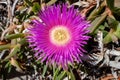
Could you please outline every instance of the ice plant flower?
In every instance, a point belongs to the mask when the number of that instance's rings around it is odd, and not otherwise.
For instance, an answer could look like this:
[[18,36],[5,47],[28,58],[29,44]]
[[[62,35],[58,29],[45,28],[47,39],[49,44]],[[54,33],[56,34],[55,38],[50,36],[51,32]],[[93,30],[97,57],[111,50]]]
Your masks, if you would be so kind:
[[30,47],[32,47],[35,51],[35,55],[41,62],[45,61],[48,64],[57,64],[55,65],[60,66],[64,69],[67,69],[69,63],[72,64],[75,62],[73,61],[79,62],[77,63],[81,62],[80,56],[82,56],[84,52],[86,52],[83,47],[84,47],[85,43],[86,44],[88,43],[86,42],[89,38],[90,37],[86,35],[89,31],[85,29],[90,25],[88,21],[84,20],[86,19],[79,14],[81,13],[78,13],[77,9],[74,9],[74,6],[67,8],[67,4],[63,4],[61,5],[55,5],[47,7],[43,10],[39,12],[39,17],[41,20],[42,21],[37,20],[33,20],[32,23],[32,28],[29,29],[29,34],[31,34],[27,37],[28,39],[29,44],[30,42]]

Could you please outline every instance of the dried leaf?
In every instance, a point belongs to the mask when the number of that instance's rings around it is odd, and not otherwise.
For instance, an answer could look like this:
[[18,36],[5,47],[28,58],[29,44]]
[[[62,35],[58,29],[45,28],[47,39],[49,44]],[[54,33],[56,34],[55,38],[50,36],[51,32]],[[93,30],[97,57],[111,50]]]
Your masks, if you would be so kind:
[[13,66],[17,68],[16,70],[20,71],[18,72],[23,72],[18,62],[16,62],[18,61],[13,58],[11,58],[10,62]]
[[51,0],[45,5],[49,6],[55,3],[57,0]]
[[7,43],[4,41],[0,41],[0,45],[5,45]]

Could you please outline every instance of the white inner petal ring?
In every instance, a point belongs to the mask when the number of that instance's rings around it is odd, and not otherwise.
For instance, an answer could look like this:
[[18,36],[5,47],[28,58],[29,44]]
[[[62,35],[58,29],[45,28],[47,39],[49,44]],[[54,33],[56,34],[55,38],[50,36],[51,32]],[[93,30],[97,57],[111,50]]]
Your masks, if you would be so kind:
[[58,46],[63,46],[69,42],[71,37],[70,34],[69,30],[65,27],[63,26],[57,26],[53,28],[50,30],[50,39],[52,43]]

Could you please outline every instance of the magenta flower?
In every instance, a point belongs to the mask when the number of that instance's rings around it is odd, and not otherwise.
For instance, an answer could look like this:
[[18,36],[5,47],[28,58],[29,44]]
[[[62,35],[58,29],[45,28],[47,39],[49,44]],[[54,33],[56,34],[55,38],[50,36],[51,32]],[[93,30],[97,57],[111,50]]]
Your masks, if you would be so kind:
[[88,38],[90,37],[86,35],[89,31],[85,29],[89,26],[89,22],[84,19],[73,6],[69,8],[68,9],[66,4],[62,4],[64,5],[55,5],[44,8],[46,9],[44,10],[39,13],[39,17],[42,21],[42,22],[37,20],[33,20],[32,23],[33,23],[32,25],[33,27],[29,29],[29,33],[28,40],[30,44],[30,48],[31,47],[36,51],[35,54],[36,57],[41,60],[41,62],[45,61],[47,65],[48,64],[57,64],[57,66],[60,66],[66,69],[68,68],[68,64],[73,64],[75,60],[77,63],[81,62],[80,56],[82,56],[84,52],[86,52],[83,48],[85,44],[87,44],[86,40],[90,39]]

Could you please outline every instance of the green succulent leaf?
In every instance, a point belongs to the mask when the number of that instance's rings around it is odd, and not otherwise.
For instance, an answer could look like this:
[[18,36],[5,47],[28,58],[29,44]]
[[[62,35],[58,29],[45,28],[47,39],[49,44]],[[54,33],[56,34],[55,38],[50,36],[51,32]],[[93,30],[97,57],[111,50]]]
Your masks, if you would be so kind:
[[33,5],[32,10],[35,14],[36,13],[40,10],[41,7],[39,3],[35,2]]
[[11,50],[10,54],[3,60],[7,60],[16,54],[20,49],[20,44],[18,44]]
[[5,39],[9,39],[9,40],[17,38],[23,38],[25,36],[24,33],[20,33],[16,34],[12,34],[5,36]]
[[30,6],[32,6],[33,5],[31,0],[25,0],[26,3]]
[[107,15],[106,11],[105,13],[104,13],[100,16],[98,17],[94,20],[93,21],[91,24],[91,27],[89,27],[90,33],[93,34],[94,34],[94,33],[98,28],[100,25],[105,19]]
[[97,34],[98,30],[104,31],[105,26],[102,25],[98,26],[98,27],[95,31],[94,33]]
[[66,71],[61,71],[61,73],[57,76],[55,80],[63,80],[64,76],[66,75]]
[[103,40],[103,43],[106,44],[112,41],[112,37],[111,39],[112,34],[110,33],[108,33]]
[[67,71],[67,75],[71,77],[69,78],[72,80],[76,80],[72,70],[71,68],[69,73],[69,71]]
[[[120,8],[119,7],[115,7],[115,5],[113,4],[115,4],[115,0],[106,0],[107,4],[107,5],[111,10],[115,16],[118,16],[115,18],[120,18]],[[116,0],[116,2],[120,3],[119,2],[118,0]]]
[[106,44],[112,41],[113,41],[113,42],[118,40],[118,37],[120,40],[120,23],[118,21],[112,20],[112,22],[111,23],[108,21],[110,24],[109,24],[111,28],[110,32],[104,37],[103,42]]
[[27,44],[27,42],[26,38],[22,38],[19,42],[19,44],[23,45]]
[[47,71],[47,67],[49,66],[45,65],[44,64],[43,70],[43,74],[42,75],[44,78],[44,74],[45,75]]
[[101,12],[105,6],[105,0],[100,6],[100,7],[96,9],[96,8],[91,12],[87,19],[88,20],[93,21]]
[[110,17],[107,17],[108,23],[110,28],[114,29],[115,30],[116,30],[119,23],[118,21]]
[[55,80],[60,71],[60,69],[58,67],[55,71],[54,76],[53,74],[53,79]]
[[7,49],[10,49],[14,47],[15,46],[10,44],[6,44],[4,45],[0,45],[0,51]]
[[114,0],[106,0],[107,4],[108,7],[112,10],[114,10]]
[[120,23],[119,23],[115,32],[114,33],[120,40]]

